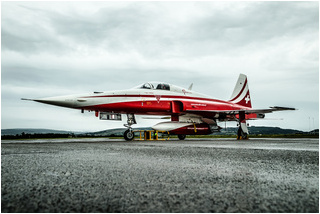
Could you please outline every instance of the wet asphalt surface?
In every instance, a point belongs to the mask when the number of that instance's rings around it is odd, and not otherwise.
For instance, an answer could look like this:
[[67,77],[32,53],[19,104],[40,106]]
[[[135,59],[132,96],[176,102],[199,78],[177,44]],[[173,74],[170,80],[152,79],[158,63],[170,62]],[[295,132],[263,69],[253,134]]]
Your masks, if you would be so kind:
[[315,212],[319,213],[319,139],[252,139],[248,141],[238,141],[231,139],[209,139],[202,140],[188,139],[183,142],[175,140],[171,141],[145,142],[126,142],[118,140],[99,140],[82,139],[73,141],[61,140],[41,141],[2,141],[1,148],[1,212],[8,212]]

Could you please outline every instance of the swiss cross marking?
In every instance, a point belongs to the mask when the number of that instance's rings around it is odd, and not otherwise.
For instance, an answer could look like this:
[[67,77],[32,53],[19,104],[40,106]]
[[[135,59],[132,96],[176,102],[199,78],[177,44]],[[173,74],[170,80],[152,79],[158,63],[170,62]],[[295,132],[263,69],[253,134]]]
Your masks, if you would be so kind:
[[250,96],[248,94],[246,98],[245,97],[246,105],[250,100]]

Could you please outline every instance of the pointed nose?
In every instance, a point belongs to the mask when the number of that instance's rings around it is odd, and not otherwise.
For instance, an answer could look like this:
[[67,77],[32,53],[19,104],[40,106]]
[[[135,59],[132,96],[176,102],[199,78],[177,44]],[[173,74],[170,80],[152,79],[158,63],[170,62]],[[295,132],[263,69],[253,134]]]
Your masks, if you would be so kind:
[[74,97],[66,96],[60,96],[58,97],[50,97],[46,98],[34,99],[32,100],[34,101],[47,104],[59,106],[63,107],[67,107],[72,108],[74,107],[75,99]]

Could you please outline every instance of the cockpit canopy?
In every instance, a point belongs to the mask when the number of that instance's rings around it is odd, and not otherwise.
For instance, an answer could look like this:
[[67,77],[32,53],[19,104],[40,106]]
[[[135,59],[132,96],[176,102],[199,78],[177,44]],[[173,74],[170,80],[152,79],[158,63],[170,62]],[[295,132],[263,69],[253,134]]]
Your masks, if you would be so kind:
[[156,90],[163,90],[172,92],[176,93],[180,93],[185,95],[188,94],[195,94],[195,92],[191,92],[191,90],[187,90],[181,87],[174,85],[166,83],[160,82],[148,82],[143,84],[142,84],[133,88],[134,89],[139,89]]
[[145,83],[134,88],[139,89],[151,89],[166,90],[170,90],[170,85],[166,83],[165,83],[150,82],[146,83]]

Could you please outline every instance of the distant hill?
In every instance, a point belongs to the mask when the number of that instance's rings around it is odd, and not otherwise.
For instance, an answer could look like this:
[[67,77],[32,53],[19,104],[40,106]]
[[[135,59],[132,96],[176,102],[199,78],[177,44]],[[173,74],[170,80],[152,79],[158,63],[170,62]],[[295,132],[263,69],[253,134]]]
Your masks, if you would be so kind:
[[22,133],[29,134],[46,134],[50,133],[55,134],[64,134],[73,133],[69,131],[54,130],[50,129],[26,129],[20,128],[22,129],[1,129],[1,136],[6,135],[21,135]]
[[[95,132],[76,132],[66,131],[47,129],[1,129],[1,136],[16,135],[29,134],[33,135],[34,134],[74,134],[79,137],[86,136],[98,137],[107,136],[122,136],[126,129],[127,128],[119,128],[115,129],[112,129]],[[248,127],[250,135],[257,134],[255,135],[263,134],[267,134],[265,135],[272,134],[295,134],[300,133],[298,134],[306,133],[301,131],[292,129],[284,129],[277,127],[250,126]],[[213,133],[213,135],[236,135],[237,133],[238,127],[227,127],[226,129],[222,129],[221,132]],[[142,128],[135,128],[132,130],[153,130],[149,127],[144,127]],[[312,131],[319,133],[318,129]],[[310,132],[305,132],[308,133]]]
[[[291,129],[284,129],[277,127],[272,127],[254,126],[248,126],[249,134],[257,134],[255,135],[263,134],[267,134],[265,135],[272,134],[295,134],[300,133],[298,134],[304,133],[303,131]],[[238,128],[239,127],[227,127],[226,129],[222,129],[220,133],[215,133],[213,134],[224,135],[237,134]]]

